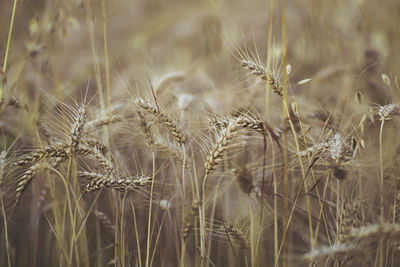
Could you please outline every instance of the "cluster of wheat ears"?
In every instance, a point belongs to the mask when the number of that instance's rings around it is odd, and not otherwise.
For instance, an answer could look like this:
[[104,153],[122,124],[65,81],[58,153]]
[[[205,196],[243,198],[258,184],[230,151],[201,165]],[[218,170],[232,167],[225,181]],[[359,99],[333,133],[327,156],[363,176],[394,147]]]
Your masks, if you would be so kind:
[[[86,8],[95,79],[70,98],[62,98],[40,90],[39,99],[30,101],[29,96],[17,89],[22,70],[50,65],[43,55],[55,43],[53,33],[63,25],[70,25],[72,21],[61,16],[48,19],[54,24],[40,24],[38,19],[30,22],[30,40],[26,46],[27,55],[22,59],[9,62],[12,72],[6,70],[17,0],[14,3],[3,68],[0,77],[2,150],[0,154],[0,266],[398,266],[400,262],[400,183],[398,163],[400,159],[396,138],[399,125],[400,105],[396,100],[400,93],[398,76],[382,74],[376,82],[393,96],[388,104],[371,104],[375,100],[364,90],[346,91],[346,95],[331,108],[324,107],[315,99],[304,97],[294,89],[305,87],[314,81],[310,78],[292,81],[292,66],[287,64],[285,27],[283,23],[282,52],[277,59],[269,52],[264,68],[256,50],[229,43],[230,56],[235,60],[231,76],[238,75],[221,95],[212,90],[213,85],[193,79],[191,70],[183,72],[170,72],[158,79],[147,73],[135,86],[114,93],[111,85],[106,30],[104,25],[104,62],[100,62],[97,55],[90,0]],[[243,94],[230,93],[242,86],[250,88]],[[177,84],[190,87],[187,91],[171,89]],[[269,36],[268,52],[272,50]]]

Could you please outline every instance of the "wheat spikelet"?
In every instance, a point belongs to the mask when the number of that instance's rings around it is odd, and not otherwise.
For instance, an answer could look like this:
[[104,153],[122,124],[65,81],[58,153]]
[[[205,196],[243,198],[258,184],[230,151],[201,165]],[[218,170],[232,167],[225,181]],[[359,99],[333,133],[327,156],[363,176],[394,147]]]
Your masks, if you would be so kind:
[[239,246],[242,251],[246,251],[249,247],[249,242],[248,238],[244,233],[244,232],[230,223],[224,223],[224,228],[230,240],[234,243]]
[[223,159],[224,152],[226,151],[233,138],[236,136],[236,132],[241,129],[245,128],[255,130],[264,134],[265,134],[262,124],[253,119],[247,117],[241,116],[239,117],[230,119],[220,124],[222,128],[221,129],[215,143],[211,149],[208,157],[205,163],[205,170],[206,174],[210,174],[216,170],[217,166]]
[[140,121],[140,127],[145,136],[146,143],[151,147],[152,146],[156,144],[156,138],[153,132],[151,123],[150,122],[146,120],[145,114],[140,110],[137,111]]
[[209,124],[219,130],[223,129],[221,128],[226,128],[228,126],[230,118],[220,118],[212,117],[208,122]]
[[91,155],[96,159],[98,164],[109,174],[110,174],[115,170],[114,165],[111,161],[106,158],[97,148],[93,148],[88,146],[83,145],[79,145],[77,151],[75,151],[79,154],[84,155]]
[[27,155],[21,159],[12,164],[15,166],[21,166],[25,165],[29,163],[35,163],[39,161],[44,158],[48,158],[52,157],[57,158],[69,158],[70,154],[68,150],[61,146],[55,145],[50,145],[31,153]]
[[92,180],[89,184],[87,184],[85,189],[85,193],[91,192],[99,190],[103,188],[113,188],[117,190],[122,192],[134,190],[139,188],[146,184],[150,183],[152,179],[151,177],[139,177],[134,179],[128,178],[117,178],[112,176],[106,177],[107,176],[104,177],[96,180]]
[[82,104],[79,108],[76,115],[74,120],[71,125],[70,142],[71,148],[75,151],[78,147],[79,143],[82,138],[84,127],[86,120],[87,114],[86,105]]
[[[235,118],[239,127],[248,129],[253,130],[263,135],[266,134],[261,120],[252,117],[247,115],[243,115],[239,114],[238,116],[234,116],[234,120]],[[214,117],[210,119],[209,123],[213,126],[218,129],[226,128],[232,118],[216,118]]]
[[42,166],[42,163],[40,162],[38,163],[37,163],[28,168],[23,174],[19,180],[19,183],[17,184],[16,193],[16,198],[15,205],[18,203],[27,186],[29,185],[32,180],[34,176],[39,170]]
[[136,99],[136,104],[144,110],[145,110],[150,114],[156,118],[158,122],[165,125],[169,131],[170,133],[178,143],[183,144],[185,143],[186,139],[186,138],[182,129],[175,120],[170,117],[169,115],[162,111],[157,107],[146,101],[142,99]]
[[330,147],[330,143],[329,140],[327,140],[320,143],[318,143],[306,149],[299,152],[302,157],[306,157],[309,152],[312,156],[315,156],[326,150]]
[[391,120],[394,115],[399,115],[400,113],[400,109],[398,105],[396,104],[387,104],[389,105],[380,106],[378,110],[377,114],[380,120],[383,121]]
[[84,171],[80,172],[78,172],[78,175],[80,178],[92,180],[99,180],[105,177],[105,175],[100,173]]
[[340,134],[336,133],[333,137],[330,142],[329,151],[331,159],[337,162],[341,161],[345,156],[349,150],[350,148],[346,143],[342,136]]
[[3,150],[0,154],[0,190],[2,186],[4,181],[5,172],[7,157],[8,153],[7,150]]
[[172,145],[173,146],[168,146],[161,137],[157,138],[153,131],[151,122],[149,122],[146,118],[145,114],[140,110],[138,110],[138,114],[139,116],[141,129],[144,134],[147,145],[151,147],[154,151],[158,151],[162,152],[165,151],[180,163],[183,163],[183,154],[182,150]]
[[205,163],[205,174],[209,174],[215,171],[218,165],[223,159],[224,152],[226,151],[230,143],[235,136],[236,135],[236,131],[240,129],[239,125],[236,122],[236,120],[232,119],[225,128],[222,128],[217,139],[215,143],[211,149],[208,157]]
[[151,122],[149,122],[146,118],[145,114],[140,110],[138,110],[138,113],[140,121],[140,127],[144,135],[146,142],[147,145],[155,151],[162,152],[167,151],[167,154],[171,155],[175,159],[180,163],[183,163],[183,154],[182,150],[172,145],[173,146],[168,146],[163,139],[164,138],[158,137],[156,136],[153,131]]
[[104,144],[99,140],[95,138],[85,137],[84,141],[82,143],[87,145],[92,148],[102,152],[103,153],[107,151],[108,149],[106,145]]
[[247,116],[241,116],[237,118],[237,123],[241,128],[245,128],[256,131],[257,132],[263,135],[266,134],[265,130],[261,121],[257,119]]
[[[268,75],[264,67],[261,65],[249,60],[242,60],[241,62],[241,66],[251,71],[252,74],[258,77],[264,81],[268,81]],[[283,89],[281,84],[278,78],[274,77],[275,76],[270,73],[269,82],[274,93],[282,97],[283,95]]]

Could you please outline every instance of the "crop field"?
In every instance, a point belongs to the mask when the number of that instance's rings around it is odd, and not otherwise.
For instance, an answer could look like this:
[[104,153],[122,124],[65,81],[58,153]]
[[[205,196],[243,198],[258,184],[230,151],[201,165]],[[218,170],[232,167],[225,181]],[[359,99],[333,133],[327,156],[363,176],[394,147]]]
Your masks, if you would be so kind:
[[197,0],[0,0],[0,266],[71,266],[75,267],[132,266],[192,267],[271,266],[400,266],[400,1],[396,0],[280,0]]

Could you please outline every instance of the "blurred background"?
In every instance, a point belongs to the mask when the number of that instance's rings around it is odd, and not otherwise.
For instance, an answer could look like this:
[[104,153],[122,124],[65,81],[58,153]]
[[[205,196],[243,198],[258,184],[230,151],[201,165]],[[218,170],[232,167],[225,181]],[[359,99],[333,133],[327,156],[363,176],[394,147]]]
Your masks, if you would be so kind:
[[[203,88],[208,90],[211,83],[219,87],[224,86],[237,75],[234,46],[247,47],[253,52],[257,51],[262,62],[266,64],[270,2],[264,1],[106,1],[102,12],[102,1],[17,1],[14,30],[12,36],[7,75],[7,87],[10,94],[24,94],[32,97],[42,91],[54,95],[73,95],[93,79],[89,86],[105,86],[104,63],[104,29],[106,28],[110,75],[110,86],[114,95],[128,87],[133,88],[148,73],[154,82],[167,72],[178,71],[188,72],[208,85]],[[397,49],[399,45],[399,24],[400,4],[394,0],[377,1],[367,0],[347,1],[343,0],[325,1],[286,1],[286,13],[288,44],[288,62],[292,67],[291,81],[296,81],[306,78],[315,78],[310,86],[299,88],[293,92],[322,97],[329,97],[342,90],[365,90],[373,96],[374,101],[382,104],[388,96],[375,81],[380,80],[381,73],[394,74],[399,60]],[[9,0],[3,0],[0,4],[0,39],[2,60],[4,56],[13,2]],[[280,53],[281,33],[281,6],[284,1],[275,1],[273,31],[273,53]],[[93,82],[97,67],[101,75],[97,82]]]

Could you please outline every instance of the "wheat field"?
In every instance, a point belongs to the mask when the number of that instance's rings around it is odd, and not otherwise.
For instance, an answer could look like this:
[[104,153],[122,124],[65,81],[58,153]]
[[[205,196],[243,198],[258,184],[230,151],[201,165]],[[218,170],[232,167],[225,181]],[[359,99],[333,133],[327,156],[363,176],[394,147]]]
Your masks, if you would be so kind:
[[168,0],[1,0],[0,9],[0,266],[189,266],[204,267],[225,266],[400,266],[400,138],[400,72],[400,2],[396,0],[336,0],[250,1],[204,0],[194,1]]

